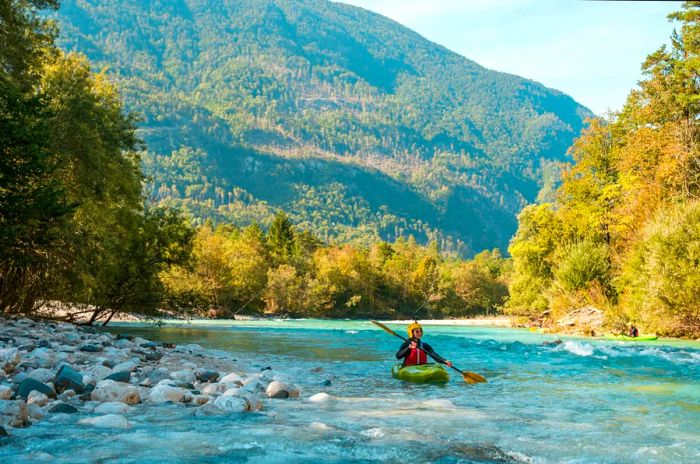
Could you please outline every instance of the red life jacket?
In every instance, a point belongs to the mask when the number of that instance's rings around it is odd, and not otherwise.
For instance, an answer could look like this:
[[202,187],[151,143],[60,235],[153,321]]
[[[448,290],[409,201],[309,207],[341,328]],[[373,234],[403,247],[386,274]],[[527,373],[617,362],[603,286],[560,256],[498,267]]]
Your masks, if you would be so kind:
[[409,355],[405,358],[404,365],[415,365],[426,364],[428,361],[426,352],[419,348],[411,349]]

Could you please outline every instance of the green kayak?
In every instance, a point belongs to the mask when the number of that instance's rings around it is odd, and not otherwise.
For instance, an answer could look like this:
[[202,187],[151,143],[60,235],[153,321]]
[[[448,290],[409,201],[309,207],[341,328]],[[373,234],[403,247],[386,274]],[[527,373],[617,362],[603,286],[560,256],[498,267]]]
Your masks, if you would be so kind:
[[657,335],[653,334],[643,334],[636,337],[631,337],[627,335],[621,334],[620,335],[606,334],[606,338],[611,340],[630,341],[650,341],[657,340]]
[[445,369],[439,364],[430,364],[414,365],[402,367],[402,364],[395,364],[391,371],[392,376],[401,380],[419,383],[446,383],[449,379],[449,375]]

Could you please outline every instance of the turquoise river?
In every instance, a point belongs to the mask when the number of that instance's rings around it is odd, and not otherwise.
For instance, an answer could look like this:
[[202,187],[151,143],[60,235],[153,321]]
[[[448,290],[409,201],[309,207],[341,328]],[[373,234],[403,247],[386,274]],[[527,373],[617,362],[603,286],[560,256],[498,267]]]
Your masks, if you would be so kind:
[[[47,420],[15,433],[15,439],[0,448],[0,462],[28,462],[46,452],[57,462],[175,463],[321,463],[426,463],[700,463],[700,343],[673,341],[634,343],[563,337],[560,345],[547,345],[557,337],[515,329],[426,325],[425,341],[460,368],[480,373],[488,378],[487,384],[468,385],[454,372],[446,386],[408,384],[391,378],[389,372],[400,341],[368,322],[303,320],[299,321],[195,321],[177,326],[151,327],[124,324],[109,329],[161,341],[199,344],[207,349],[226,353],[254,371],[268,366],[287,375],[302,391],[300,399],[268,400],[263,412],[220,416],[198,416],[177,405],[136,406],[128,419],[134,427],[126,430],[92,430],[69,423],[54,424]],[[307,401],[309,396],[326,391],[334,400],[320,404]],[[404,333],[405,325],[391,325],[397,332]]]

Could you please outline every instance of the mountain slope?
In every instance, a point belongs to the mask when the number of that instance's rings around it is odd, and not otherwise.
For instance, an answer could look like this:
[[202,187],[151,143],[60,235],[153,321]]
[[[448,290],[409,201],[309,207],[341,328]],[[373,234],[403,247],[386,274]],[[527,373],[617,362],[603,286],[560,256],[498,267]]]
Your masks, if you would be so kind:
[[430,42],[387,18],[355,7],[319,0],[253,0],[105,1],[65,0],[58,14],[64,48],[83,52],[118,79],[128,108],[143,115],[141,134],[150,148],[144,164],[154,179],[152,200],[184,206],[196,217],[238,222],[265,221],[273,208],[284,207],[296,222],[329,240],[369,240],[411,233],[421,240],[437,239],[444,247],[468,254],[486,247],[505,246],[516,227],[515,215],[527,201],[533,201],[542,183],[543,170],[551,163],[565,159],[565,152],[590,112],[565,95],[528,80],[490,70]]

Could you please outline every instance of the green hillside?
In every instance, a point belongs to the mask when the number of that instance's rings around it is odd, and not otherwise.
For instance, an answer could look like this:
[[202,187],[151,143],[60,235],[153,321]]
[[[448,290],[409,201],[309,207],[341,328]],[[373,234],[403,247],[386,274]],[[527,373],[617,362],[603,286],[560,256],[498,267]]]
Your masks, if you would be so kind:
[[149,193],[154,202],[179,205],[201,220],[208,218],[242,224],[267,221],[277,207],[285,209],[295,223],[330,241],[391,239],[413,233],[420,242],[435,238],[442,247],[465,254],[497,246],[504,248],[515,230],[517,212],[536,197],[554,163],[565,159],[567,150],[591,113],[566,95],[529,80],[488,70],[427,40],[391,20],[356,7],[319,0],[165,1],[64,0],[56,16],[61,28],[61,44],[65,49],[81,51],[117,80],[128,108],[141,115],[140,134],[149,148],[142,162],[153,179]]

